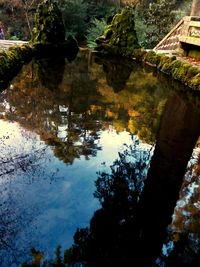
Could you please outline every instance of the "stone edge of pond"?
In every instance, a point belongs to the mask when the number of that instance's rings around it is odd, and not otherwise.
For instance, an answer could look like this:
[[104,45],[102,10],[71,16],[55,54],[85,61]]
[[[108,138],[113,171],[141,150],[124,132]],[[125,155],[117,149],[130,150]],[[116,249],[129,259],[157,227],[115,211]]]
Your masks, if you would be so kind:
[[197,90],[200,91],[200,67],[195,66],[189,63],[179,59],[175,56],[170,57],[163,54],[160,54],[153,51],[147,51],[143,56],[143,62],[153,67],[157,68],[157,70],[162,72],[173,77],[174,79],[179,81],[187,86],[193,90]]
[[[166,74],[171,76],[175,79],[181,82],[187,86],[194,90],[200,90],[200,67],[195,66],[189,63],[176,58],[176,56],[169,57],[163,54],[160,54],[153,51],[145,51],[140,49],[136,49],[132,54],[131,58],[142,61],[146,64],[150,65],[157,68],[160,71]],[[8,50],[0,52],[0,86],[4,84],[11,79],[26,62],[30,61],[35,53],[35,48],[29,44],[22,44],[24,45],[12,46]]]
[[119,55],[126,58],[140,62],[142,62],[155,68],[159,71],[170,76],[174,79],[179,81],[191,89],[196,91],[200,91],[200,67],[194,65],[190,63],[180,59],[175,56],[168,56],[164,54],[159,54],[152,50],[148,51],[141,49],[131,49],[131,51],[125,49],[115,49],[107,45],[105,45],[99,49],[98,46],[95,50],[95,52],[100,55],[107,56],[111,56],[118,57]]
[[14,45],[5,50],[0,51],[0,90],[6,87],[8,83],[18,72],[23,65],[28,62],[34,57],[43,58],[41,57],[63,56],[72,61],[76,56],[79,50],[77,42],[73,38],[61,43],[56,45],[48,44],[30,44],[30,43],[19,45]]

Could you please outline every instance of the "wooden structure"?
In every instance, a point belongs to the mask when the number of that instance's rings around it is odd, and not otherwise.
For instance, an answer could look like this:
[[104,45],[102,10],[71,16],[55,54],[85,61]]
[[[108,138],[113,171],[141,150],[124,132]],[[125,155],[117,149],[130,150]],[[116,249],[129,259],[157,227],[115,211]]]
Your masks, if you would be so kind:
[[200,0],[193,0],[191,12],[190,16],[186,16],[180,21],[178,23],[156,46],[154,49],[154,51],[162,53],[172,53],[170,54],[184,53],[185,55],[189,55],[200,58]]

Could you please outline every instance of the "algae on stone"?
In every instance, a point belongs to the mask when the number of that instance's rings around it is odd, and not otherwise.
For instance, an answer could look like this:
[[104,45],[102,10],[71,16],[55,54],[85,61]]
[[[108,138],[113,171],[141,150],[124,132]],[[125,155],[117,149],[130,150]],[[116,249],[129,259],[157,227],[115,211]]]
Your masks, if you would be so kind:
[[135,28],[134,15],[134,10],[131,8],[125,7],[121,12],[121,13],[115,15],[110,25],[106,26],[106,27],[102,36],[101,36],[96,40],[97,44],[96,50],[113,54],[118,54],[128,56],[132,56],[134,53],[135,48],[136,50],[140,48],[137,37]]
[[35,25],[33,29],[32,43],[35,44],[54,44],[63,43],[65,40],[65,29],[64,24],[62,19],[62,15],[57,5],[57,3],[52,0],[43,0],[38,6],[37,11],[35,17]]
[[7,81],[11,79],[17,72],[22,66],[24,63],[29,61],[32,57],[33,53],[32,48],[28,45],[23,45],[19,46],[14,46],[10,47],[7,51],[1,51],[0,54],[0,90],[3,88]]
[[38,6],[37,11],[35,17],[35,26],[33,29],[32,38],[31,42],[33,46],[35,52],[37,56],[42,57],[54,55],[54,54],[59,55],[66,57],[71,61],[75,58],[79,50],[78,43],[73,37],[69,36],[67,40],[65,40],[65,29],[64,24],[62,18],[62,14],[58,7],[57,3],[53,0],[43,0]]
[[200,68],[196,66],[194,66],[181,60],[177,60],[175,56],[171,57],[165,55],[157,54],[153,51],[149,51],[145,53],[143,57],[143,61],[148,64],[155,66],[158,70],[172,76],[172,78],[177,80],[190,87],[191,89],[196,90],[200,90]]

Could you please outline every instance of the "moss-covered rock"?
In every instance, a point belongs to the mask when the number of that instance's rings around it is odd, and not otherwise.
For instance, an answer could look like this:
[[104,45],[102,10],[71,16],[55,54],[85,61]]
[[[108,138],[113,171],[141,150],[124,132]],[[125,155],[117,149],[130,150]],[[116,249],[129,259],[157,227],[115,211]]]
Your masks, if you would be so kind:
[[200,73],[199,73],[195,75],[188,81],[188,87],[189,85],[192,89],[196,90],[200,90]]
[[170,57],[162,54],[157,54],[153,51],[148,51],[145,55],[144,53],[143,60],[144,62],[154,66],[155,67],[160,71],[172,76],[175,79],[183,83],[191,88],[195,90],[200,90],[200,68],[192,65],[181,60],[177,60],[175,56]]
[[157,54],[153,51],[148,51],[150,52],[147,52],[144,56],[143,60],[145,61],[143,62],[150,63],[150,65],[157,66],[158,66],[158,65],[160,62],[161,55]]
[[187,73],[189,68],[191,65],[187,63],[182,63],[179,68],[178,68],[174,71],[173,76],[174,78],[181,81],[186,82]]
[[11,47],[6,51],[1,51],[0,54],[0,87],[2,88],[7,81],[13,77],[22,66],[25,62],[27,62],[32,58],[33,52],[32,48],[28,45],[22,45],[20,46],[15,46]]
[[37,11],[35,17],[35,25],[33,29],[32,36],[32,40],[31,40],[33,44],[54,44],[63,43],[65,40],[65,29],[64,24],[62,19],[62,15],[57,5],[57,3],[52,0],[43,0],[38,6]]
[[135,30],[134,13],[132,8],[124,8],[121,12],[121,13],[115,15],[110,25],[106,26],[103,35],[99,37],[96,41],[97,45],[96,50],[104,53],[108,53],[110,54],[128,56],[133,57],[134,55],[134,49],[138,50],[140,48]]
[[33,29],[31,42],[35,51],[36,56],[41,57],[49,56],[57,54],[68,57],[70,61],[74,59],[79,50],[78,44],[76,40],[71,36],[65,41],[65,29],[63,21],[61,12],[58,7],[56,2],[52,0],[43,0],[38,6],[37,11],[35,17],[35,25]]

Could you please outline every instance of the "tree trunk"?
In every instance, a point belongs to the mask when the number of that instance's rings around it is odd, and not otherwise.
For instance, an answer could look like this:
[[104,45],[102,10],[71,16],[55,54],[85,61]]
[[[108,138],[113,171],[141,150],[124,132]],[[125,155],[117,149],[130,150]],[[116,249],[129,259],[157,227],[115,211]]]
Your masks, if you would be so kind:
[[29,18],[28,16],[28,12],[29,11],[25,10],[25,15],[27,23],[28,28],[29,30],[30,38],[32,38],[32,31]]
[[200,0],[193,0],[192,5],[191,14],[189,15],[194,16],[199,16],[200,18]]

